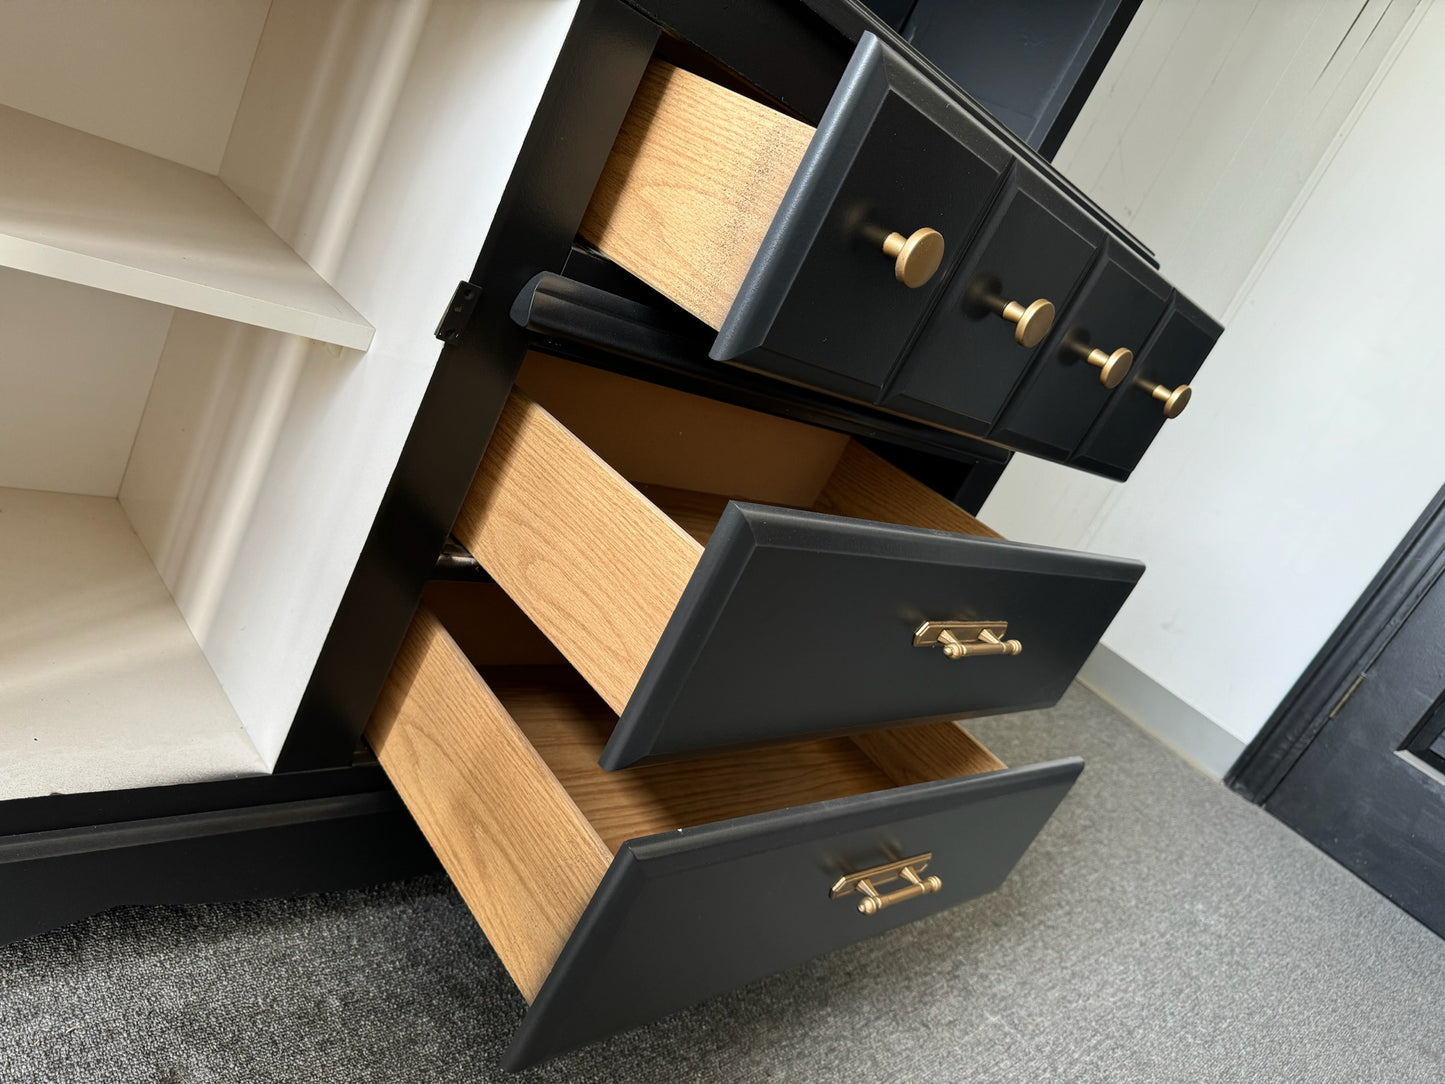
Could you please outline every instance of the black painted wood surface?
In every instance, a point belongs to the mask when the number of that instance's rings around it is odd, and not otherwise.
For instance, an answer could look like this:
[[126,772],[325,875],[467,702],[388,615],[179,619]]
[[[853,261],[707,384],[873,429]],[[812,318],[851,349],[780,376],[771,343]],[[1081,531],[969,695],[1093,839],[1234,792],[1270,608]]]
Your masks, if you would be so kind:
[[1173,389],[1192,380],[1223,331],[1219,324],[1176,290],[1164,316],[1141,351],[1123,388],[1113,397],[1077,449],[1071,462],[1093,472],[1124,481],[1142,458],[1166,421],[1162,403],[1150,394],[1154,385]]
[[864,34],[711,349],[713,359],[730,360],[864,401],[874,401],[897,358],[945,279],[943,269],[923,286],[910,289],[894,279],[894,259],[882,253],[883,238],[895,231],[906,237],[923,226],[937,230],[946,241],[945,262],[966,250],[1009,163],[1010,153],[898,54],[871,34]]
[[[647,837],[624,844],[515,1035],[503,1065],[518,1070],[565,1050],[648,1021],[812,957],[877,934],[994,890],[1002,883],[1078,777],[1084,762],[1071,759],[809,805]],[[857,911],[857,898],[830,899],[829,889],[842,875],[924,852],[934,854],[925,875],[940,876],[942,889],[866,916]]]
[[1106,389],[1099,379],[1100,370],[1088,364],[1073,347],[1097,347],[1109,354],[1120,347],[1132,350],[1137,359],[1171,296],[1171,288],[1157,273],[1130,254],[1108,244],[1072,304],[1058,315],[1053,332],[1043,345],[1033,367],[990,436],[1020,450],[1037,452],[1049,458],[1061,458],[1073,452],[1111,397],[1125,388]]
[[[607,769],[719,747],[754,745],[910,722],[970,717],[1049,706],[1063,693],[1144,571],[1138,562],[734,501],[727,507],[600,760]],[[925,620],[1007,620],[1007,636],[1024,644],[1020,655],[950,659],[937,647],[914,647],[913,632]]]
[[435,856],[380,769],[375,766],[93,794],[60,795],[17,800],[0,805],[0,944],[36,934],[117,905],[216,902],[346,889],[439,870]]
[[1382,653],[1369,666],[1356,690],[1322,729],[1266,801],[1265,808],[1433,930],[1445,937],[1445,778],[1431,756],[1445,711],[1445,577],[1439,573]]
[[947,285],[939,302],[908,354],[882,403],[891,409],[979,435],[988,432],[1041,346],[1023,347],[1015,340],[1014,327],[987,304],[988,297],[1017,301],[1024,305],[1045,298],[1062,314],[1096,254],[1101,236],[1076,208],[1025,166],[1015,168],[987,223]]

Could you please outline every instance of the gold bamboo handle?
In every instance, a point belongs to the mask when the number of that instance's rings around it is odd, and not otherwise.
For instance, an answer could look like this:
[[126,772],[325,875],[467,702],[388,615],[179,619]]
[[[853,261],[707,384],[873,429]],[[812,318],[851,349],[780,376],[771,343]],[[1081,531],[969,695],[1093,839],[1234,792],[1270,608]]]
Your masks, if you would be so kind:
[[[932,853],[925,853],[841,877],[831,888],[830,897],[835,899],[858,894],[865,897],[858,901],[857,908],[861,914],[870,915],[901,902],[941,890],[942,882],[938,876],[921,877],[921,873],[932,859]],[[881,893],[876,885],[899,879],[906,881],[905,886],[888,893]]]
[[941,264],[945,247],[944,239],[938,231],[926,227],[916,230],[908,238],[897,232],[890,233],[883,239],[882,250],[885,255],[894,258],[894,273],[897,281],[910,288],[917,288],[927,283],[936,273]]
[[942,886],[941,879],[935,875],[923,879],[910,867],[904,867],[898,875],[904,880],[909,882],[907,886],[886,894],[880,894],[870,881],[865,879],[857,883],[856,890],[865,896],[858,904],[858,911],[865,915],[872,915],[892,905],[927,894],[938,892]]
[[964,641],[958,638],[950,631],[944,630],[939,633],[938,642],[944,645],[943,650],[946,657],[955,659],[973,656],[1010,655],[1019,655],[1023,647],[1018,639],[1001,640],[990,630],[985,629],[979,632],[976,641]]
[[1016,639],[1002,639],[1008,628],[1007,621],[926,621],[916,628],[912,642],[915,647],[942,646],[944,655],[950,659],[983,656],[1018,655],[1022,652],[1022,643]]

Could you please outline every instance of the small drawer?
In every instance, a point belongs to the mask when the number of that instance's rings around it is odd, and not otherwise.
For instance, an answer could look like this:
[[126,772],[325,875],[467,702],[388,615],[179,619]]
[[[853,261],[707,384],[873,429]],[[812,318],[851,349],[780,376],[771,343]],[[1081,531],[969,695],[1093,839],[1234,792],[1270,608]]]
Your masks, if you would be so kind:
[[1139,353],[1163,313],[1172,291],[1160,276],[1132,255],[1110,242],[1094,266],[1073,304],[1061,315],[1020,388],[1012,398],[990,437],[1013,447],[1058,459],[1072,453],[1111,397],[1127,379]]
[[[1143,571],[1135,562],[1005,542],[966,512],[842,435],[533,354],[524,367],[454,527],[454,534],[622,718],[602,758],[608,769],[715,747],[742,746],[907,722],[960,718],[1051,705],[1063,693]],[[953,622],[953,646],[933,622]]]
[[1220,325],[1185,297],[1176,293],[1164,318],[1159,323],[1120,393],[1114,398],[1078,448],[1072,462],[1097,473],[1123,480],[1127,478],[1166,421],[1181,415],[1191,396],[1190,383],[1223,331]]
[[942,298],[917,338],[882,404],[890,409],[967,432],[987,433],[1055,322],[1067,306],[1102,242],[1102,234],[1067,200],[1028,168],[1019,166],[1011,176],[988,224],[945,288]]
[[414,621],[367,731],[368,740],[530,1007],[503,1061],[511,1070],[648,1021],[775,971],[987,893],[1002,883],[1083,768],[1076,758],[1010,770],[955,724],[808,743],[609,773],[595,763],[616,715],[567,667],[528,666],[492,669],[473,643],[471,659],[425,607]]
[[943,265],[966,250],[1011,159],[1008,150],[907,62],[871,34],[864,34],[817,131],[806,124],[670,65],[654,61],[642,82],[579,232],[601,252],[719,331],[711,355],[872,403],[944,279]]

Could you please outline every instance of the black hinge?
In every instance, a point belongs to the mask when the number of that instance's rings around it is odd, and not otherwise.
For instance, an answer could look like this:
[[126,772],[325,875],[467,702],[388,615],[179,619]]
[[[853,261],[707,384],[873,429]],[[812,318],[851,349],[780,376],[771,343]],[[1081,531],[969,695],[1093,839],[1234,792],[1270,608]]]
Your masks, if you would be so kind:
[[447,343],[453,343],[459,341],[481,296],[481,288],[467,281],[461,281],[458,285],[434,333],[437,339]]

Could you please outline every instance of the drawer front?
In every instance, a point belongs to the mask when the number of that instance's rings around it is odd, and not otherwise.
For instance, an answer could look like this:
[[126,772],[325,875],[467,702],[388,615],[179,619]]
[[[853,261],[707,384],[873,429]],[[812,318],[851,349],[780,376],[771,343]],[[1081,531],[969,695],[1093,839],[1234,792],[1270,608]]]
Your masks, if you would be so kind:
[[[1006,444],[1058,458],[1072,453],[1112,395],[1118,392],[1164,310],[1170,293],[1167,283],[1131,255],[1109,245],[1072,305],[1061,316],[1020,390],[1010,402],[991,436]],[[1094,366],[1084,356],[1097,349],[1096,362],[1113,365],[1108,369]],[[1120,349],[1130,352],[1127,362],[1117,354]]]
[[1081,444],[1072,462],[1096,472],[1120,479],[1126,479],[1167,420],[1178,417],[1189,402],[1182,391],[1198,371],[1223,329],[1188,299],[1177,293],[1121,393],[1112,401]]
[[1053,325],[1053,318],[1063,312],[1097,251],[1100,238],[1072,205],[1033,173],[1021,167],[1013,174],[989,224],[948,284],[939,304],[918,337],[883,403],[889,408],[968,432],[985,433],[993,423]]
[[[1010,154],[915,69],[871,34],[865,34],[750,267],[711,351],[715,360],[731,360],[855,398],[872,402],[940,287],[947,266],[967,249],[1007,166]],[[900,268],[912,259],[915,271],[926,250],[893,256],[883,250],[890,233],[906,239],[925,227],[942,235],[944,265],[916,288],[899,281]]]
[[[634,840],[622,846],[516,1034],[503,1064],[519,1070],[556,1053],[643,1023],[784,968],[989,892],[1001,884],[1077,778],[1083,763],[1075,759],[908,787],[732,820]],[[922,877],[938,876],[938,891],[909,898],[868,915],[859,911],[860,894],[831,896],[832,887],[846,875],[925,853],[932,855]],[[890,894],[907,882],[879,880],[878,892]]]
[[[744,746],[913,721],[959,718],[1052,705],[1060,697],[1132,589],[1144,567],[1134,562],[788,509],[732,503],[723,514],[607,745],[601,764],[610,769],[715,747]],[[944,643],[915,647],[915,632],[925,621],[1006,622],[997,634],[1022,646],[1021,653],[947,656]]]

